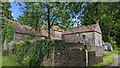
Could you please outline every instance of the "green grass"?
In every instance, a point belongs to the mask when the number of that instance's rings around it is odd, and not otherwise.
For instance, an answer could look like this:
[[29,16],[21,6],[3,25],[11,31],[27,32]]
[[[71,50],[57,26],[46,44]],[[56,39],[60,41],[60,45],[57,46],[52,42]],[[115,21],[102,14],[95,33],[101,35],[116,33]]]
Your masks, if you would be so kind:
[[21,66],[21,64],[20,64],[14,59],[7,56],[2,56],[2,66]]
[[104,54],[107,56],[109,56],[113,54],[115,55],[119,55],[118,54],[119,51],[117,50],[113,50],[115,51],[107,52]]
[[0,45],[0,68],[2,67],[2,50]]
[[114,59],[112,55],[118,55],[119,50],[118,52],[118,50],[114,50],[114,51],[107,52],[103,55],[105,55],[105,59],[104,57],[103,62],[93,65],[94,66],[98,66],[98,67],[99,68],[99,66],[103,66],[107,66],[113,63],[114,61]]
[[104,61],[100,63],[93,66],[106,66],[112,64],[114,62],[114,58],[112,56],[108,56],[102,60]]
[[0,54],[0,67],[2,67],[2,56]]

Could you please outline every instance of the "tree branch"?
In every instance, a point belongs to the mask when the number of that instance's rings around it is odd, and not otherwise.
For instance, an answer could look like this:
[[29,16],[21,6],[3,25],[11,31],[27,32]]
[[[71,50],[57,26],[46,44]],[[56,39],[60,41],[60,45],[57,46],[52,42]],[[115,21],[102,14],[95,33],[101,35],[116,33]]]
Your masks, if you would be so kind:
[[[51,25],[49,26],[52,27],[52,25],[53,25],[55,20],[56,20],[57,17],[56,16],[53,20]],[[54,16],[55,16],[55,15],[54,14]]]

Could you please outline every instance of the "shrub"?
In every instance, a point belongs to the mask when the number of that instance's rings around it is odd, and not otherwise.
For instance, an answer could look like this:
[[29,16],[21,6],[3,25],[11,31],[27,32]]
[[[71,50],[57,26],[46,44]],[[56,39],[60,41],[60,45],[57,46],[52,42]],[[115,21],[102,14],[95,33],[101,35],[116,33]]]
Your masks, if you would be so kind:
[[53,46],[62,46],[63,45],[64,47],[65,43],[63,40],[55,40],[43,39],[39,39],[37,40],[32,40],[34,41],[27,40],[16,43],[13,45],[12,44],[12,49],[11,49],[13,56],[14,54],[17,58],[18,62],[22,63],[23,65],[32,66],[39,66],[43,60],[44,57],[49,55],[50,52]]
[[108,36],[108,40],[111,44],[114,50],[117,46],[116,43],[118,42],[115,41],[115,37],[112,37]]
[[63,40],[54,40],[55,44],[55,46],[64,47],[65,45],[65,41]]

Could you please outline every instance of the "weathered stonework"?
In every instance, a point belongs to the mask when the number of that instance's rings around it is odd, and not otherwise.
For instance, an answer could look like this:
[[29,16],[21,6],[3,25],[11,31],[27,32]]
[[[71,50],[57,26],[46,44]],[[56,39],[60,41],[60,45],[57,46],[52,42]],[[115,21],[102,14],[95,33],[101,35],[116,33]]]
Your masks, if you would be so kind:
[[88,45],[91,47],[91,51],[95,51],[97,55],[98,56],[102,56],[104,52],[104,49],[102,45],[103,45],[102,40],[103,42],[102,37],[102,33],[100,27],[98,23],[95,24],[86,26],[82,26],[74,28],[72,32],[72,30],[70,31],[65,31],[62,36],[63,39],[68,43],[80,43]]
[[[42,64],[42,65],[47,66],[85,66],[86,64],[86,55],[85,51],[83,51],[79,48],[81,47],[77,47],[75,48],[70,46],[70,48],[67,44],[67,46],[63,48],[55,47],[50,54],[49,57],[48,57],[45,59],[44,60]],[[95,51],[88,51],[88,65],[92,65],[103,61],[103,58],[100,56],[96,56],[96,55]]]

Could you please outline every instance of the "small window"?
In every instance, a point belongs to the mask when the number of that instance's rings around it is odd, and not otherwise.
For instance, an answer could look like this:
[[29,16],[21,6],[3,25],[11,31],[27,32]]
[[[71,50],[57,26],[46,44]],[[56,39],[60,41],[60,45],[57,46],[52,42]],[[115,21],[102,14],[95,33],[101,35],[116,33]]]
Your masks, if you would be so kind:
[[76,36],[79,36],[79,34],[76,34]]
[[83,35],[83,39],[86,39],[86,37],[87,36]]
[[79,32],[78,34],[77,32],[76,36],[80,36]]

